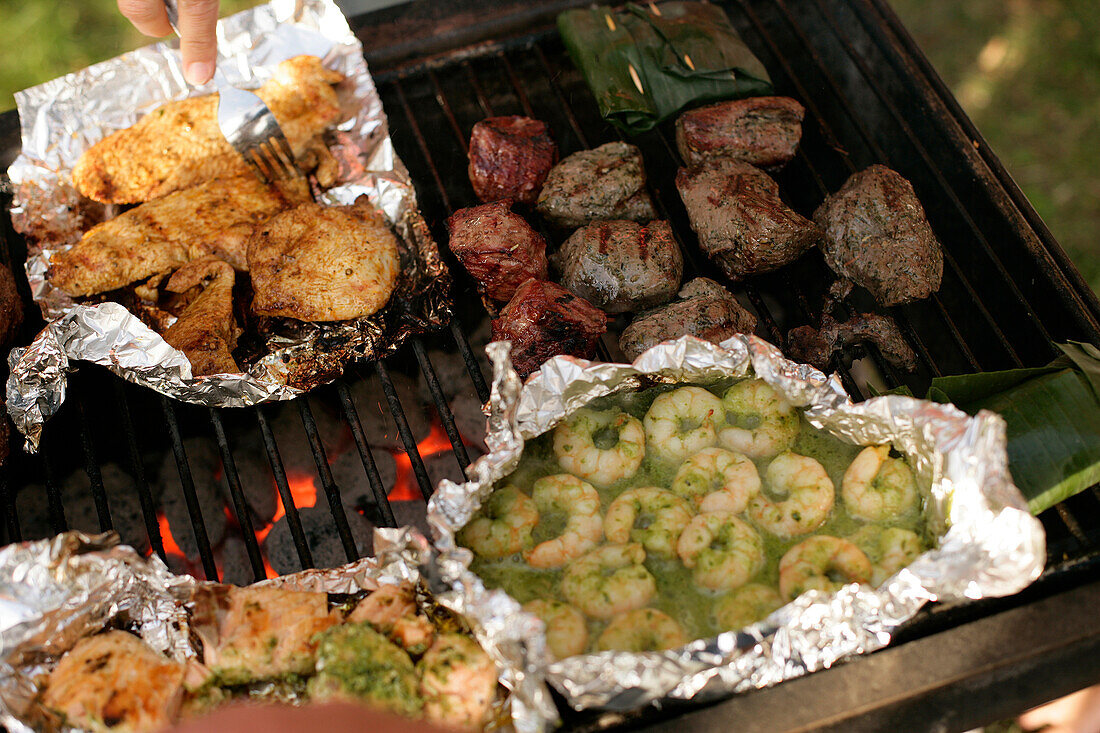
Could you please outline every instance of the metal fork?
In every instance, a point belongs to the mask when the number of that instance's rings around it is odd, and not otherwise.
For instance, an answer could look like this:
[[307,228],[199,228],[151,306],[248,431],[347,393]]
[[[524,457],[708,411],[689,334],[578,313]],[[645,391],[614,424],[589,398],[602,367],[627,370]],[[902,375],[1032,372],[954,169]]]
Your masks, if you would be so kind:
[[[275,117],[260,97],[252,92],[232,86],[216,65],[213,80],[219,93],[218,114],[218,125],[224,137],[241,156],[263,183],[268,184],[275,180],[302,177],[302,172],[298,168],[291,148]],[[171,26],[178,33],[178,21],[179,17],[177,0],[163,0]]]

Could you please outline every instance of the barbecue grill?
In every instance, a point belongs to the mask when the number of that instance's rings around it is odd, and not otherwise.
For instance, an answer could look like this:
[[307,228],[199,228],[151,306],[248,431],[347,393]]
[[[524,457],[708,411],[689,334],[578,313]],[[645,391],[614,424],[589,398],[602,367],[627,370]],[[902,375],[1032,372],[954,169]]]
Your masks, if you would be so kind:
[[[180,404],[124,382],[98,367],[80,366],[61,412],[47,424],[38,456],[15,452],[0,473],[0,541],[33,539],[74,527],[92,530],[118,529],[126,540],[206,579],[248,583],[276,572],[343,563],[370,552],[368,527],[423,522],[424,505],[440,475],[459,477],[477,451],[470,394],[487,401],[486,316],[469,278],[452,258],[457,316],[445,331],[416,339],[385,362],[354,367],[344,378],[293,402],[251,409],[215,410]],[[798,98],[808,110],[799,155],[778,177],[784,197],[805,215],[853,172],[879,161],[911,180],[945,249],[944,286],[928,301],[889,309],[920,361],[915,374],[899,373],[872,347],[849,347],[839,359],[838,372],[853,398],[905,384],[921,395],[934,376],[1044,364],[1058,354],[1054,342],[1072,339],[1100,342],[1100,304],[883,0],[736,0],[719,3],[772,76],[778,93]],[[820,673],[704,707],[688,705],[623,714],[568,714],[566,724],[578,729],[660,725],[754,730],[819,729],[964,730],[1013,713],[1100,680],[1100,626],[1093,621],[1100,593],[1100,493],[1095,487],[1043,513],[1049,551],[1047,571],[1031,588],[1010,598],[927,608],[899,632],[891,648]],[[581,76],[568,59],[553,24],[556,13],[584,2],[453,1],[399,6],[352,18],[388,113],[394,144],[416,181],[423,212],[439,242],[447,240],[443,220],[455,209],[475,203],[466,175],[465,145],[473,123],[489,115],[524,114],[547,121],[564,155],[620,138],[600,117]],[[756,277],[734,291],[759,318],[759,335],[781,345],[789,328],[817,322],[832,275],[816,251],[778,272]],[[632,140],[643,150],[657,212],[671,221],[685,253],[685,279],[702,274],[724,280],[698,249],[672,181],[679,162],[668,125]],[[18,118],[11,112],[0,116],[0,164],[5,170],[19,150]],[[17,270],[26,247],[4,216],[2,257]],[[613,327],[600,346],[601,359],[620,358]],[[42,325],[30,318],[24,341]]]

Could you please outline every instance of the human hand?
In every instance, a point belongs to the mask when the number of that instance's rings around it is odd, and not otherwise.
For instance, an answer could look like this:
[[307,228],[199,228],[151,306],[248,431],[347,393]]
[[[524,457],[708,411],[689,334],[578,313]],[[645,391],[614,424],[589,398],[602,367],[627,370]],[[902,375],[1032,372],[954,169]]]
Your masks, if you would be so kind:
[[[213,77],[216,55],[216,26],[219,10],[219,0],[177,0],[179,12],[178,28],[184,76],[193,85],[203,85]],[[168,19],[163,0],[116,0],[119,10],[142,34],[155,37],[171,35],[173,31]]]

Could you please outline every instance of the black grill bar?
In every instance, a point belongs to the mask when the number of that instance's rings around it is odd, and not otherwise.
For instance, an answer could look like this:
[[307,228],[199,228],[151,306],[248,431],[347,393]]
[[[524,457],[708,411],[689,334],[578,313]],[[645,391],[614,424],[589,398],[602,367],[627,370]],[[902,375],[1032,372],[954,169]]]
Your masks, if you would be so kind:
[[308,569],[314,566],[312,555],[304,534],[299,514],[289,487],[284,467],[275,438],[262,408],[256,407],[255,413],[274,478],[283,506],[287,523],[302,569]]
[[40,443],[40,457],[46,489],[48,517],[51,530],[54,534],[66,531],[68,527],[60,494],[53,472],[53,463],[50,459],[50,454],[47,448],[45,433],[43,433]]
[[307,396],[303,396],[296,400],[314,459],[340,539],[349,562],[357,560],[359,556],[348,522],[339,490],[333,479],[323,445],[318,434],[317,427]]
[[[215,582],[219,579],[201,509],[198,500],[184,445],[182,439],[174,408],[167,397],[161,396],[160,401],[170,436],[180,478],[184,497],[206,579]],[[208,507],[209,511],[220,511],[221,507]]]
[[147,480],[144,465],[138,445],[127,398],[125,382],[117,378],[113,383],[121,421],[125,434],[132,475],[137,491],[151,547],[163,561],[166,557],[153,498]]
[[240,527],[255,582],[265,579],[266,574],[260,549],[256,537],[249,508],[244,497],[239,475],[225,432],[224,426],[217,410],[209,407],[209,414],[222,462],[224,476],[229,487],[235,519]]
[[0,468],[0,504],[5,510],[4,526],[8,543],[22,541],[22,535],[17,514],[14,492],[10,491],[9,477],[6,468]]
[[345,417],[348,422],[372,492],[374,513],[384,527],[397,527],[396,519],[377,470],[372,453],[365,438],[360,420],[347,384],[341,379],[335,384]]
[[78,412],[82,445],[85,461],[85,470],[90,480],[92,495],[97,514],[100,530],[104,532],[113,529],[113,525],[109,505],[92,441],[87,419],[85,403],[82,401],[78,403]]
[[415,337],[412,341],[412,347],[439,413],[444,428],[460,466],[464,471],[470,462],[465,446],[462,442],[460,434],[455,425],[453,415],[450,410],[429,357],[420,339]]
[[413,471],[425,502],[432,496],[433,489],[406,417],[386,366],[378,360],[375,364],[375,370],[388,403],[406,453],[410,460]]
[[489,400],[490,392],[475,356],[467,339],[461,330],[457,317],[452,317],[450,329],[469,374],[472,380],[480,401],[484,404]]

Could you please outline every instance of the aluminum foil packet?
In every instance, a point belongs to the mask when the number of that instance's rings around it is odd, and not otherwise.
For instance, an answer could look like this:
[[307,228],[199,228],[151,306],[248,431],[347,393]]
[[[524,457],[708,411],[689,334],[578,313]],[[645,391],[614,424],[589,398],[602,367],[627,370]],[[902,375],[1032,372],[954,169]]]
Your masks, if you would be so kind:
[[[467,484],[443,480],[429,503],[428,516],[439,552],[440,579],[451,587],[438,595],[442,603],[467,616],[479,627],[479,639],[514,665],[511,674],[529,681],[523,710],[531,718],[516,723],[530,729],[553,724],[558,714],[534,681],[545,678],[576,710],[623,711],[665,701],[708,700],[798,677],[888,645],[895,630],[929,601],[955,601],[1007,595],[1020,591],[1039,576],[1045,563],[1045,533],[1013,483],[1007,467],[1005,425],[1000,416],[984,411],[972,417],[952,406],[890,395],[853,404],[836,377],[785,359],[778,349],[754,336],[737,335],[719,346],[687,336],[650,348],[631,365],[595,363],[570,357],[553,357],[523,385],[510,365],[507,342],[488,345],[494,372],[487,441],[490,452],[471,465]],[[863,445],[891,442],[907,459],[928,491],[924,497],[925,513],[937,544],[876,589],[854,583],[831,595],[811,590],[747,629],[696,640],[674,651],[641,653],[611,652],[581,655],[548,664],[542,624],[502,590],[491,590],[469,569],[473,553],[455,543],[455,534],[471,519],[499,482],[517,468],[525,441],[547,432],[578,408],[601,396],[658,383],[712,383],[724,378],[752,375],[765,380],[804,412],[810,424],[846,442]]]
[[22,128],[22,152],[8,170],[13,188],[12,222],[28,241],[26,271],[32,294],[49,324],[27,349],[14,349],[9,357],[11,372],[6,390],[10,415],[32,451],[37,448],[43,422],[56,412],[65,397],[66,374],[75,360],[93,361],[129,380],[180,400],[215,407],[237,407],[290,398],[339,376],[349,361],[382,357],[396,350],[408,336],[443,326],[451,317],[450,276],[419,212],[411,179],[393,148],[382,103],[366,66],[361,45],[333,0],[276,0],[219,21],[220,67],[231,85],[253,89],[269,79],[280,61],[301,54],[312,54],[347,77],[337,87],[343,116],[328,133],[327,143],[340,168],[336,185],[320,193],[317,200],[328,205],[350,204],[363,194],[385,214],[401,241],[401,273],[388,306],[373,316],[337,323],[310,323],[274,318],[261,336],[260,352],[244,374],[193,377],[189,360],[122,304],[78,302],[46,280],[51,255],[72,246],[88,228],[119,213],[117,207],[98,205],[79,196],[69,177],[82,152],[107,134],[133,125],[141,116],[167,101],[214,93],[213,84],[192,88],[183,79],[177,42],[154,44],[15,94]]

